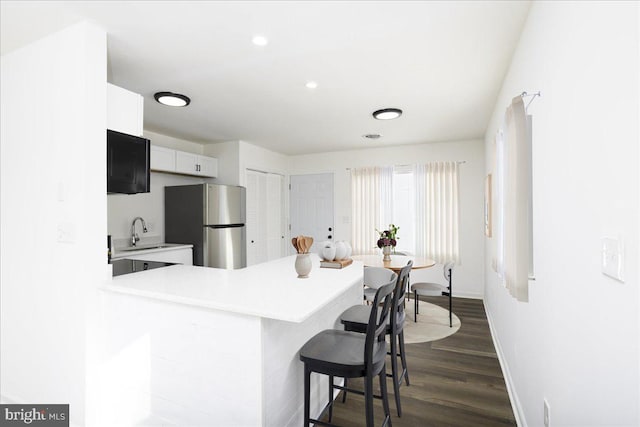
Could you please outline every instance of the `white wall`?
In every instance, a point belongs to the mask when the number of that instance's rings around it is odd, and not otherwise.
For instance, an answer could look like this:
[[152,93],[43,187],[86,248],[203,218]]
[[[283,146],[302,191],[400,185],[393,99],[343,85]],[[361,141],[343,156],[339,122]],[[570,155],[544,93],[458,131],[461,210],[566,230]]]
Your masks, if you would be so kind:
[[[530,282],[529,303],[516,302],[499,283],[491,267],[495,241],[486,238],[486,305],[501,358],[522,425],[543,426],[543,398],[551,404],[551,426],[639,426],[639,303],[638,286],[639,186],[639,93],[638,2],[534,2],[497,102],[485,141],[487,160],[493,157],[495,133],[511,98],[525,91],[541,91],[543,95],[531,104],[529,112],[533,114],[533,197],[535,282]],[[601,239],[606,236],[620,237],[625,247],[625,283],[601,275]],[[487,172],[494,166],[488,160]]]
[[218,159],[218,183],[229,185],[240,185],[240,174],[239,170],[240,158],[240,141],[231,141],[227,142],[212,144],[204,146],[204,154]]
[[[146,221],[148,233],[143,233],[140,223],[136,223],[136,229],[143,245],[145,239],[149,242],[164,242],[164,186],[196,184],[206,182],[218,183],[219,179],[202,178],[159,172],[151,172],[151,178],[150,192],[131,195],[121,194],[111,194],[107,196],[108,212],[108,232],[113,238],[115,247],[131,245],[129,241],[131,235],[130,231],[132,220],[139,215]],[[145,130],[144,137],[150,139],[152,144],[168,148],[199,154],[203,154],[203,145]]]
[[[351,240],[351,211],[350,178],[347,168],[370,166],[414,164],[418,162],[444,161],[449,160],[466,162],[460,166],[460,244],[461,264],[456,271],[454,286],[454,295],[481,298],[483,294],[483,285],[484,268],[483,263],[484,241],[483,203],[484,193],[484,149],[482,141],[445,142],[382,148],[374,148],[295,156],[288,157],[288,171],[290,175],[321,173],[334,173],[334,204],[335,208],[334,233],[336,240]],[[442,270],[438,268],[423,270],[415,270],[412,274],[412,281],[427,280],[443,281]]]
[[0,329],[1,393],[3,402],[31,403],[69,403],[71,424],[83,424],[92,401],[89,395],[95,373],[93,363],[97,344],[94,339],[97,287],[107,278],[106,241],[106,34],[89,24],[78,24],[1,57],[1,133],[0,250],[2,254]]
[[245,186],[246,178],[246,169],[252,169],[264,172],[275,173],[285,176],[287,175],[287,166],[290,157],[240,140],[240,161],[239,165],[241,177],[240,178],[241,185]]

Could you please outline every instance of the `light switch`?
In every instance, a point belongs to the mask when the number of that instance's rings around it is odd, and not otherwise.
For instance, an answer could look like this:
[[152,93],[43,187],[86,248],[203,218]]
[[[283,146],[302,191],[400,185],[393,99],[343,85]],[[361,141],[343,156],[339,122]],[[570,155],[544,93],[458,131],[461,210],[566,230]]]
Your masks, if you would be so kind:
[[624,261],[623,246],[620,240],[616,238],[602,238],[602,273],[624,283],[623,274]]
[[70,222],[59,222],[57,229],[57,241],[61,243],[67,243],[71,244],[75,243],[76,237],[76,233],[75,224]]

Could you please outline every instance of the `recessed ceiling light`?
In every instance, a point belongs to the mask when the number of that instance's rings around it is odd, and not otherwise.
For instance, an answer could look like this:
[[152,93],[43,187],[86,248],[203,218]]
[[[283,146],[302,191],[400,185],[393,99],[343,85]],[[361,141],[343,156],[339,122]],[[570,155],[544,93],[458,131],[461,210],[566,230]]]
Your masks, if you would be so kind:
[[381,109],[374,112],[373,115],[374,118],[380,120],[388,120],[395,119],[401,116],[403,112],[400,109],[396,108],[384,108],[386,109]]
[[318,83],[314,81],[308,81],[305,86],[310,89],[314,89],[318,87]]
[[184,107],[190,104],[190,98],[184,95],[170,92],[159,92],[154,94],[154,97],[157,102],[167,106],[180,107]]
[[252,42],[254,45],[261,46],[266,46],[268,43],[268,39],[265,37],[261,35],[257,35],[253,37]]
[[379,134],[366,134],[362,137],[369,139],[378,139],[382,136]]

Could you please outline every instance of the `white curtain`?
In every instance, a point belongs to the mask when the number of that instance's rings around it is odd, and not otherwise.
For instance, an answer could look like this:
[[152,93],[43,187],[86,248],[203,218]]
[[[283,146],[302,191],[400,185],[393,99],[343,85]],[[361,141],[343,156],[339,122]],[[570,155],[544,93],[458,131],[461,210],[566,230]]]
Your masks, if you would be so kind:
[[376,254],[378,235],[375,230],[383,230],[390,223],[393,210],[392,199],[393,167],[367,167],[351,169],[352,225],[352,234],[351,243],[354,254]]
[[501,213],[501,235],[497,237],[501,240],[498,244],[498,258],[497,262],[498,272],[502,278],[506,287],[514,297],[520,301],[528,301],[528,278],[531,272],[532,265],[531,204],[531,135],[530,118],[526,114],[522,96],[513,99],[505,114],[505,127],[502,133],[498,155],[502,157],[498,159],[502,175],[499,180],[503,194],[500,197],[502,206],[497,206]]
[[453,161],[435,162],[424,165],[416,165],[415,177],[416,201],[416,255],[428,257],[439,263],[445,263],[449,261],[459,262],[459,182],[458,163]]
[[[380,204],[380,220],[377,229],[382,231],[388,229],[389,224],[393,223],[393,203],[394,199],[393,192],[393,182],[394,168],[391,166],[377,167],[380,179],[380,191],[381,195]],[[375,241],[377,242],[378,237],[377,233],[374,232]]]

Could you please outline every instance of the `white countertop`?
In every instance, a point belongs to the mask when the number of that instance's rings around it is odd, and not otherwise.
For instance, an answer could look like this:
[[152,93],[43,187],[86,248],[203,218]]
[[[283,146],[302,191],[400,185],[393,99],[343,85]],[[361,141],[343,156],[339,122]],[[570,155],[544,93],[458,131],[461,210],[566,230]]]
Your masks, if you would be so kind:
[[177,303],[293,322],[302,322],[346,291],[349,287],[362,284],[363,270],[363,263],[358,261],[343,269],[320,268],[320,258],[315,254],[310,254],[313,266],[308,278],[298,278],[294,266],[296,255],[286,257],[238,270],[228,270],[204,267],[179,265],[133,273],[115,277],[111,281],[104,289],[115,292],[146,297]]

